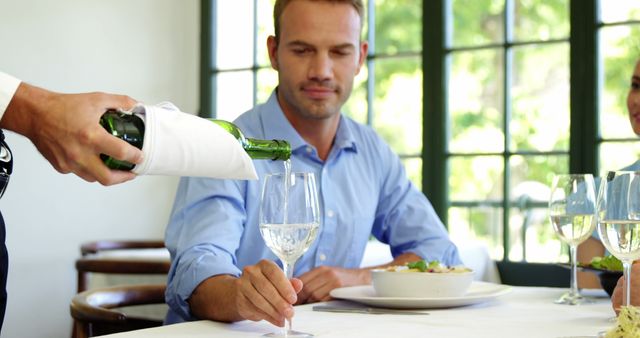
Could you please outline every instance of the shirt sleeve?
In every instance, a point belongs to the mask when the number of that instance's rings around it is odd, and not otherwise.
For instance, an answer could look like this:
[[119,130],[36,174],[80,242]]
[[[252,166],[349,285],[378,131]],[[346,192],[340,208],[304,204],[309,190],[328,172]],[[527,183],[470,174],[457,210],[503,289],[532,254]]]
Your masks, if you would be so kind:
[[373,229],[373,234],[381,241],[389,244],[394,257],[402,254],[411,252],[429,261],[436,260],[448,265],[457,265],[462,264],[457,248],[450,239],[446,229],[428,200],[410,181],[399,158],[387,145],[380,145],[380,163],[387,163],[384,167],[385,172],[381,175],[383,181]]
[[243,202],[244,181],[222,180],[189,177],[181,179],[177,192],[169,223],[165,235],[165,241],[172,258],[172,263],[168,278],[166,300],[172,312],[185,320],[194,320],[187,301],[197,286],[206,279],[212,276],[225,274],[239,276],[241,271],[235,266],[236,258],[235,253],[239,245],[246,217]]
[[0,72],[0,120],[1,120],[21,81],[18,79],[12,76],[2,72]]

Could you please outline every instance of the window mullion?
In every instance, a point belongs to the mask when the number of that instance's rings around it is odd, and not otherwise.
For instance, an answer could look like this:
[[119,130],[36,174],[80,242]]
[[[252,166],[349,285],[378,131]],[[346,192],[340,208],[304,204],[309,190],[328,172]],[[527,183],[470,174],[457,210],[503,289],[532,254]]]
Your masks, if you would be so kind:
[[583,1],[570,1],[570,21],[571,25],[570,48],[570,118],[571,122],[570,129],[570,173],[589,173],[598,174],[598,139],[599,135],[598,118],[598,110],[601,81],[601,74],[600,54],[598,46],[598,24],[599,0],[587,0]]
[[503,166],[504,170],[503,181],[503,202],[502,206],[503,210],[503,249],[504,247],[503,261],[509,261],[510,243],[510,226],[509,222],[510,216],[510,193],[511,171],[510,162],[511,152],[510,145],[511,141],[510,124],[512,111],[511,96],[513,52],[512,48],[509,44],[513,41],[514,9],[514,5],[513,0],[506,0],[504,10],[504,31],[503,41],[505,44],[503,48],[503,121],[504,143]]
[[375,56],[376,58],[375,43],[375,4],[375,0],[368,0],[368,35],[367,39],[368,43],[367,68],[368,72],[367,81],[367,112],[366,121],[367,125],[372,126],[373,124],[373,109],[375,97]]
[[201,52],[200,65],[200,103],[199,116],[204,117],[214,117],[216,104],[216,78],[212,71],[216,63],[216,56],[215,52],[217,43],[216,35],[217,5],[215,0],[201,0],[201,33],[200,48]]
[[422,42],[423,50],[422,62],[423,74],[423,112],[422,183],[423,191],[430,200],[436,212],[446,226],[448,222],[448,169],[447,147],[449,126],[447,100],[448,72],[449,72],[447,47],[448,26],[451,19],[450,0],[423,1],[423,38]]
[[255,106],[257,105],[258,89],[258,78],[257,73],[259,68],[257,52],[258,50],[258,0],[254,0],[253,3],[253,59],[252,82],[253,87],[252,100],[252,105]]

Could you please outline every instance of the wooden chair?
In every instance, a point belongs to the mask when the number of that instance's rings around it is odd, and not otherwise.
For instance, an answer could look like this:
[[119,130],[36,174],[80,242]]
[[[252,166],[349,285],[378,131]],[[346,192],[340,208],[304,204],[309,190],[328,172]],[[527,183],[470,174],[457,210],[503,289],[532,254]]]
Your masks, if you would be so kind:
[[95,255],[105,251],[116,250],[128,250],[141,249],[164,248],[164,242],[159,240],[151,241],[99,241],[86,243],[81,246],[81,251],[82,257],[76,260],[77,280],[77,293],[87,290],[89,273],[124,274],[167,274],[170,267],[170,260],[166,260],[135,258],[99,257]]
[[151,304],[163,304],[165,300],[165,293],[166,285],[129,285],[87,290],[73,297],[70,306],[71,315],[74,320],[73,335],[78,338],[83,338],[152,327],[161,326],[163,321],[156,319],[144,318],[131,316],[113,309],[120,307]]
[[126,249],[133,249],[156,248],[165,248],[163,240],[152,240],[124,241],[120,241],[106,240],[104,241],[97,241],[85,243],[81,245],[81,255],[85,256],[89,254],[95,254],[101,251],[111,250]]

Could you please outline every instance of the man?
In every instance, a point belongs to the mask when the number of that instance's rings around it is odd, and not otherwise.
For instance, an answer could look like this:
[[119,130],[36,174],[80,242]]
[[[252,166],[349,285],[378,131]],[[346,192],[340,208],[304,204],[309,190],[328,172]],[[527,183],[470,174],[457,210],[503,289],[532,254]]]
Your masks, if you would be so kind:
[[[277,0],[274,9],[275,35],[267,40],[271,65],[279,73],[279,85],[267,102],[242,115],[236,122],[247,136],[265,139],[287,139],[292,145],[292,170],[314,172],[318,181],[322,217],[320,234],[309,250],[296,262],[293,279],[289,282],[275,262],[277,257],[264,245],[258,227],[261,181],[225,181],[184,177],[180,183],[166,235],[166,244],[173,258],[166,297],[170,308],[166,321],[170,323],[200,318],[223,321],[250,320],[265,320],[282,327],[285,319],[293,316],[293,304],[328,300],[330,291],[337,287],[370,283],[370,270],[359,268],[368,239],[372,235],[391,246],[394,265],[422,259],[438,260],[447,264],[460,264],[458,253],[426,198],[409,182],[399,159],[370,128],[360,125],[340,114],[340,109],[351,93],[354,77],[359,72],[367,53],[367,43],[360,40],[363,17],[362,0]],[[259,176],[284,170],[281,162],[259,161],[255,165]]]
[[[62,173],[72,172],[90,182],[97,181],[104,185],[111,185],[135,179],[135,173],[111,170],[101,162],[99,155],[103,153],[134,163],[141,163],[143,152],[106,132],[99,124],[99,118],[107,108],[131,108],[136,102],[129,97],[98,93],[84,94],[59,94],[24,83],[7,74],[0,72],[0,128],[13,131],[29,138],[56,170]],[[6,287],[8,267],[8,255],[5,243],[6,233],[4,220],[0,213],[0,332],[3,323],[7,300]],[[12,156],[0,129],[0,198],[7,187],[12,168]]]

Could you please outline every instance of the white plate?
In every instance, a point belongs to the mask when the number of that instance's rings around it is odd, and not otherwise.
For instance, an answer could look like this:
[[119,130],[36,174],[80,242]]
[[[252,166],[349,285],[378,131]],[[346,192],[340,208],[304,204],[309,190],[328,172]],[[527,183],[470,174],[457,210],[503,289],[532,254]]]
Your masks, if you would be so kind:
[[392,308],[443,308],[456,307],[480,303],[511,292],[510,286],[491,283],[474,281],[465,295],[458,297],[436,298],[411,298],[381,297],[377,296],[372,285],[368,285],[338,288],[331,291],[331,296],[338,299],[350,300],[372,306]]

